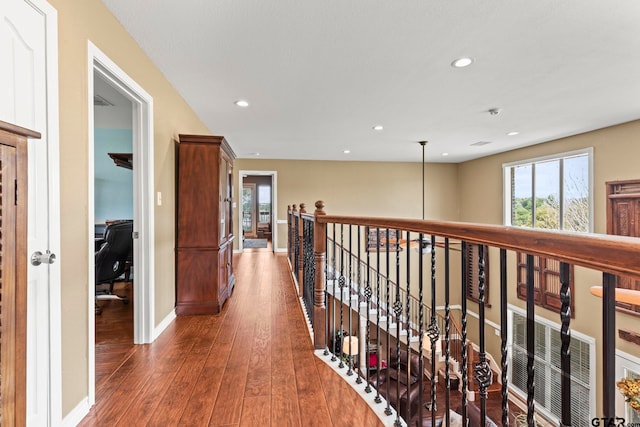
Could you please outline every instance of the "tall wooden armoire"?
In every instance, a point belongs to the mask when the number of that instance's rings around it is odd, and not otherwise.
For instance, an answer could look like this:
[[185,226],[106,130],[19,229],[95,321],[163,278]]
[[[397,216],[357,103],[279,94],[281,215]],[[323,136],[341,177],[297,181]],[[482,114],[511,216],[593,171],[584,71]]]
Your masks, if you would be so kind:
[[176,144],[176,314],[181,315],[214,314],[219,313],[226,299],[230,297],[235,281],[233,269],[233,225],[232,221],[233,169],[234,152],[222,136],[181,135]]
[[26,354],[27,284],[27,179],[27,138],[41,138],[39,133],[0,121],[0,426],[26,425]]

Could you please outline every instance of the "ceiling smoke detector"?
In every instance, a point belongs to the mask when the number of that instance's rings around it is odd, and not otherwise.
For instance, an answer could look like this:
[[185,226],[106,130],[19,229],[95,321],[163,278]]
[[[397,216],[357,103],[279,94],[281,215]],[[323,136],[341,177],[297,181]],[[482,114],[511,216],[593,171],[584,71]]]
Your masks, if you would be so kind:
[[488,110],[488,113],[493,116],[498,115],[501,113],[501,109],[497,108],[492,108]]

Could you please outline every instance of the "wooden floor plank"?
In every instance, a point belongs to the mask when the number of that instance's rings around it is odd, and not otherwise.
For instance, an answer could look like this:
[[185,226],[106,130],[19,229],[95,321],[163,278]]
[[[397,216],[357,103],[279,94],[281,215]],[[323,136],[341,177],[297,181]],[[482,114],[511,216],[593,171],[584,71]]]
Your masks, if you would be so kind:
[[[132,303],[127,306],[116,304],[105,305],[96,333],[96,390],[97,402],[80,426],[161,426],[174,425],[197,426],[342,426],[381,425],[377,417],[351,387],[313,354],[313,347],[285,256],[266,251],[255,250],[236,255],[234,262],[237,279],[234,292],[218,315],[178,317],[152,345],[136,346],[132,344]],[[109,316],[117,316],[118,328],[109,328]],[[122,316],[129,316],[131,333],[122,321]]]

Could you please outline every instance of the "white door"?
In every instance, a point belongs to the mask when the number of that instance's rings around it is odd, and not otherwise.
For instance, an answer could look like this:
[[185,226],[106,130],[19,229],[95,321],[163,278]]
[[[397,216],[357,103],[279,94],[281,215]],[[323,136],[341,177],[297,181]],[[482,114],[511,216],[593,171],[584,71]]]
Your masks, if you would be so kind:
[[[51,22],[38,4],[51,11],[50,5],[43,1],[28,2],[24,0],[1,0],[0,5],[0,57],[3,63],[0,67],[0,119],[40,132],[43,139],[29,141],[28,159],[28,254],[38,251],[56,250],[60,245],[56,238],[51,239],[49,224],[52,203],[49,199],[50,184],[49,151],[54,149],[51,138],[57,139],[57,115],[51,116],[47,72],[57,75],[57,70],[47,70],[47,26]],[[59,268],[43,264],[37,267],[28,262],[27,309],[27,425],[46,426],[50,424],[50,376],[51,372],[50,307],[51,285],[57,283],[50,281],[51,276],[59,275]]]

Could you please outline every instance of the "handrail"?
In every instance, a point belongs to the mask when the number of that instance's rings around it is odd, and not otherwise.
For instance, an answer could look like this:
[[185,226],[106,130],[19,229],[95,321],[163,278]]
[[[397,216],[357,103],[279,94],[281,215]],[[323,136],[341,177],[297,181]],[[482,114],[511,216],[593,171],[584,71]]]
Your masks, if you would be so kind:
[[[400,229],[421,234],[443,236],[468,242],[512,250],[559,260],[559,261],[620,275],[640,280],[640,239],[631,237],[597,234],[583,234],[549,230],[529,229],[519,227],[491,225],[472,223],[369,217],[325,215],[315,218],[320,223],[348,224],[381,228]],[[606,257],[601,256],[606,253]]]

